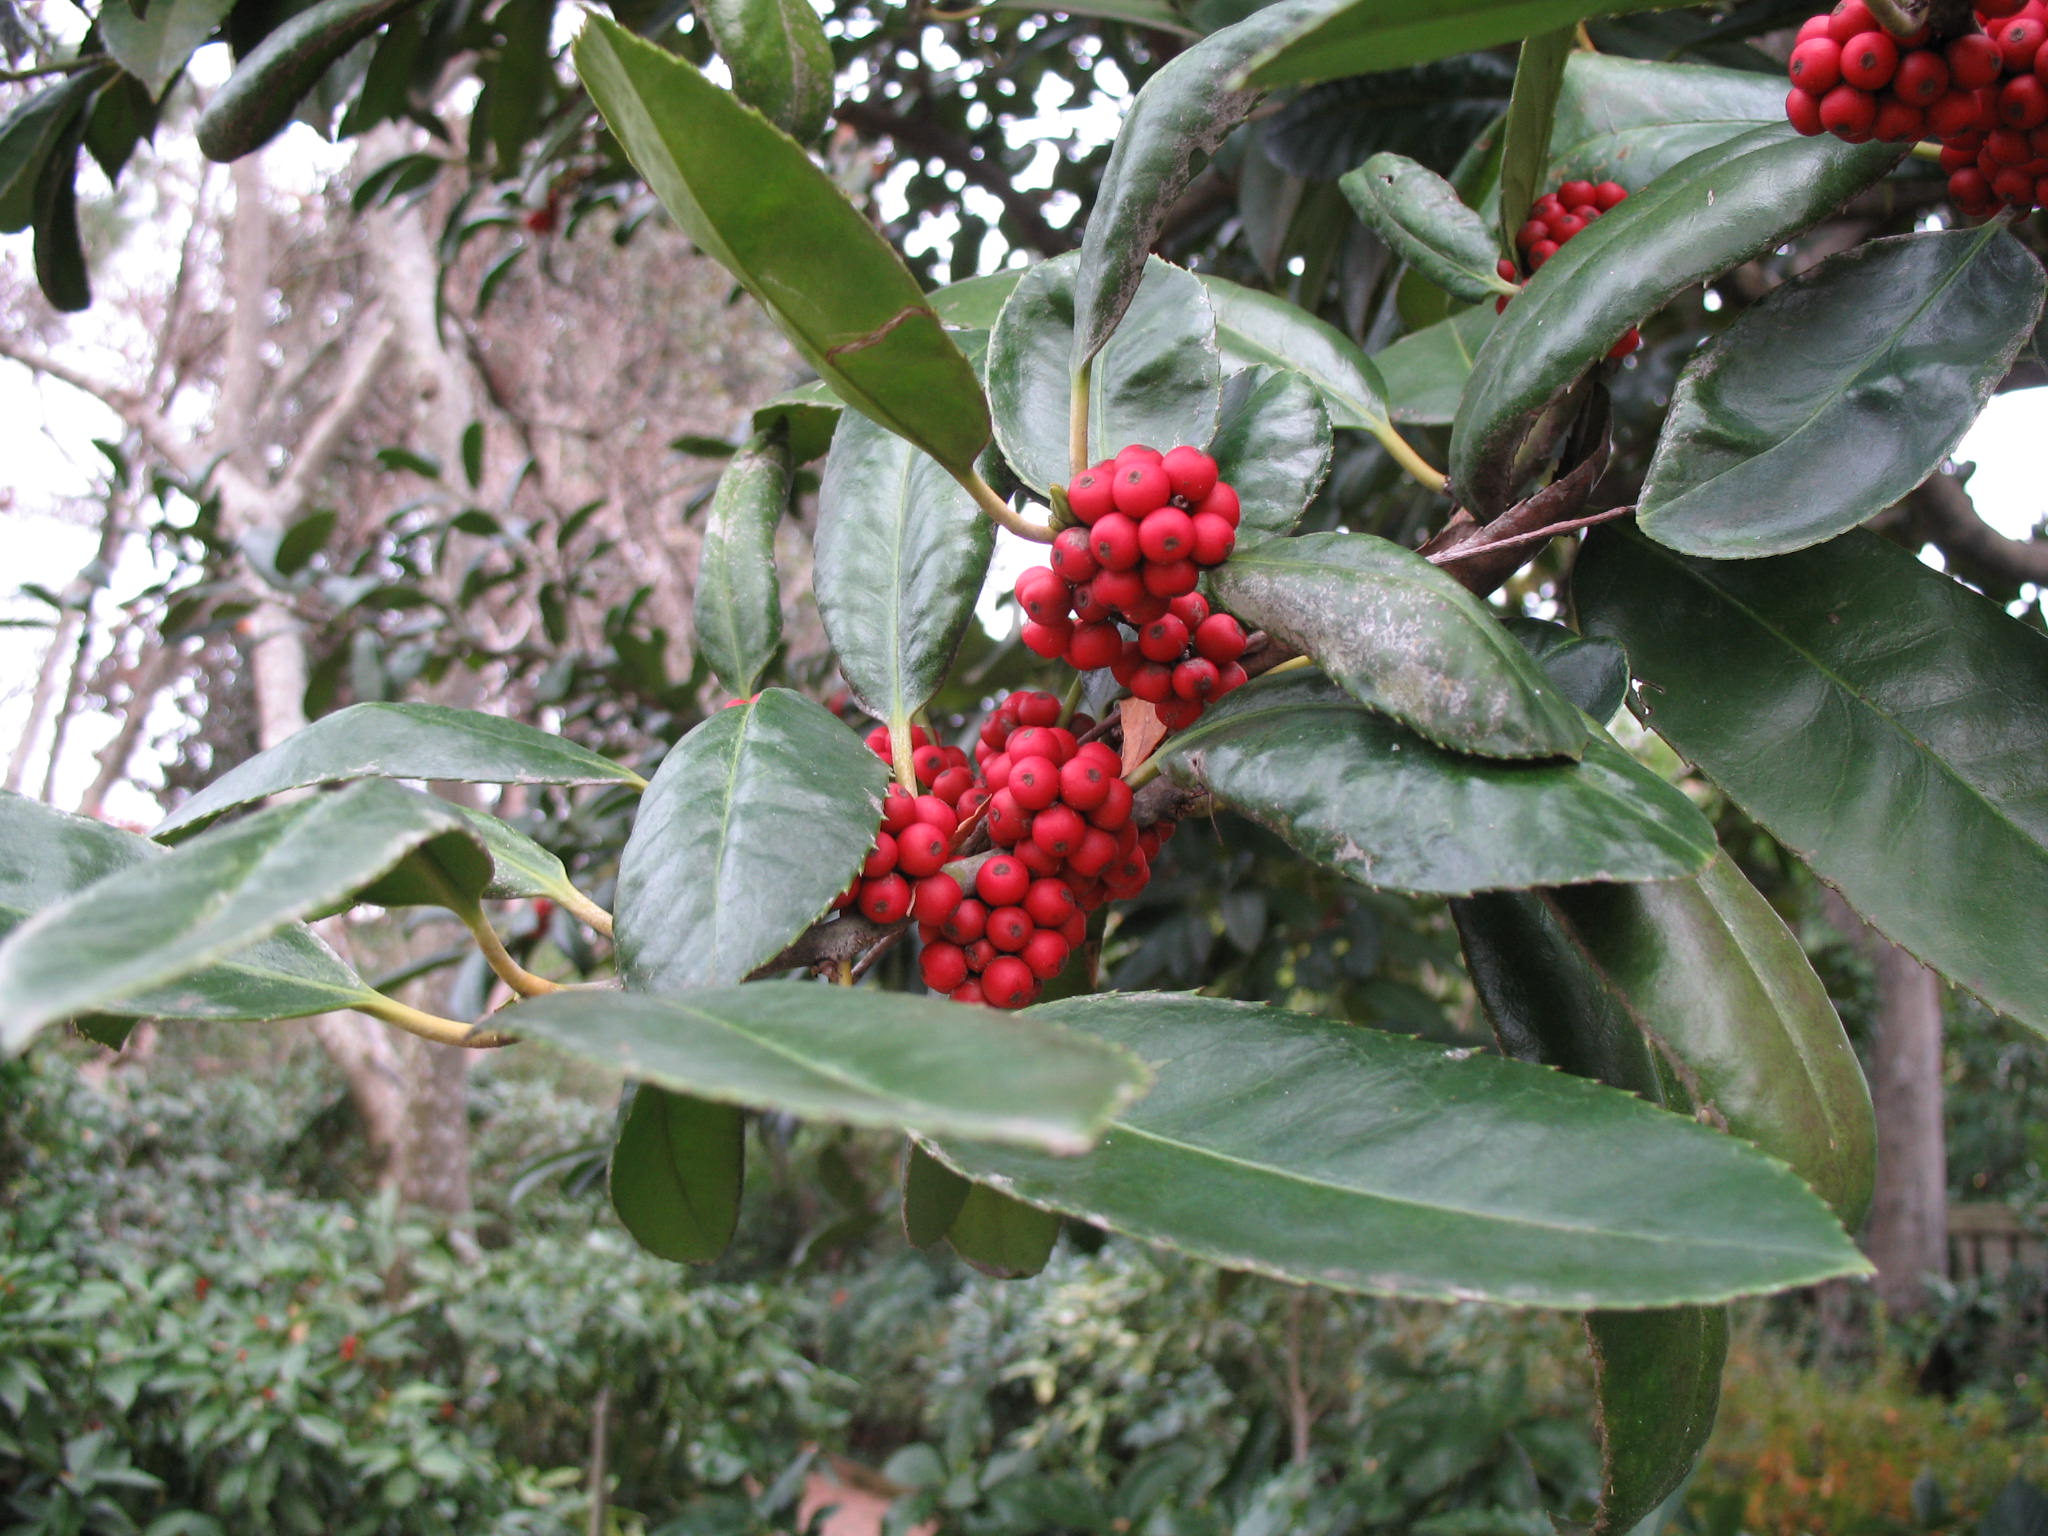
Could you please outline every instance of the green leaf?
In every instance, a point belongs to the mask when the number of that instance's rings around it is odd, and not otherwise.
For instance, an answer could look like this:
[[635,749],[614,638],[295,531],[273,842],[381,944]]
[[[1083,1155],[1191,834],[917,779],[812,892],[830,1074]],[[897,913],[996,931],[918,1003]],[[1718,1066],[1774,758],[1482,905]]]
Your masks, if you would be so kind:
[[425,843],[452,836],[468,842],[472,836],[456,814],[389,784],[373,782],[262,811],[161,857],[124,868],[42,910],[13,930],[0,946],[0,1050],[16,1054],[50,1022],[178,981],[371,884]]
[[992,11],[1009,10],[1048,15],[1055,13],[1074,16],[1089,16],[1190,37],[1199,35],[1166,0],[1081,0],[1074,4],[1049,5],[1040,0],[995,0],[984,9]]
[[957,1217],[972,1185],[936,1160],[922,1145],[912,1140],[907,1144],[902,1193],[902,1224],[907,1241],[918,1248],[930,1248],[943,1239]]
[[1209,576],[1209,588],[1218,605],[1309,656],[1354,699],[1396,719],[1439,747],[1496,758],[1579,757],[1589,734],[1582,716],[1478,598],[1421,556],[1370,534],[1327,533],[1262,541],[1238,552]]
[[733,1105],[708,1102],[648,1084],[628,1084],[608,1168],[608,1191],[613,1208],[639,1245],[658,1256],[675,1262],[708,1263],[723,1255],[737,1227],[744,1168],[744,1113]]
[[845,406],[829,385],[819,380],[780,393],[753,412],[750,425],[757,436],[781,430],[787,438],[793,464],[806,464],[826,454]]
[[1498,192],[1500,249],[1509,253],[1515,249],[1515,234],[1541,191],[1553,126],[1567,60],[1574,51],[1575,30],[1569,26],[1530,35],[1521,43],[1514,86],[1505,123]]
[[465,479],[473,491],[481,485],[485,440],[484,428],[482,421],[472,421],[463,431],[460,442],[460,455]]
[[1515,285],[1500,278],[1495,271],[1500,249],[1479,215],[1466,206],[1450,182],[1405,156],[1382,151],[1340,178],[1339,186],[1357,214],[1400,257],[1455,298],[1475,304],[1515,290]]
[[[484,88],[475,112],[489,140],[500,175],[517,177],[527,142],[539,131],[550,104],[555,76],[551,45],[555,11],[547,5],[500,5],[492,19],[502,38],[479,70]],[[487,297],[479,292],[480,307]]]
[[1057,1242],[1062,1222],[1057,1214],[1029,1205],[980,1183],[965,1182],[962,1203],[945,1236],[957,1254],[975,1269],[999,1279],[1027,1278],[1041,1272]]
[[1503,511],[1515,494],[1509,467],[1524,436],[1542,409],[1605,356],[1616,340],[1685,288],[1763,253],[1830,214],[1857,191],[1882,177],[1900,156],[1897,145],[1848,145],[1831,137],[1800,138],[1786,124],[1756,129],[1683,162],[1590,225],[1539,270],[1495,326],[1466,385],[1452,434],[1450,473],[1464,503],[1485,519]]
[[731,73],[734,93],[786,133],[801,141],[813,140],[821,132],[834,101],[834,61],[822,24],[809,0],[696,0],[696,12]]
[[41,168],[34,189],[34,232],[32,259],[38,286],[53,307],[64,312],[78,312],[90,307],[91,293],[78,216],[76,177],[80,149],[87,121],[75,117]]
[[1567,62],[1551,140],[1546,186],[1576,178],[1617,181],[1633,193],[1687,157],[1720,144],[1760,124],[1775,124],[1784,118],[1784,93],[1779,75],[1693,64],[1653,62],[1603,53],[1575,52]]
[[299,573],[324,546],[336,527],[339,515],[334,508],[316,508],[299,517],[284,530],[271,557],[271,565],[282,578],[289,579]]
[[574,46],[579,73],[629,157],[691,240],[721,263],[760,301],[796,348],[840,398],[954,470],[967,470],[990,437],[987,407],[970,363],[945,331],[901,258],[796,142],[681,59],[636,38],[599,15],[591,17]]
[[1685,1307],[1634,1312],[1592,1311],[1586,1320],[1594,1361],[1602,1458],[1602,1492],[1595,1536],[1626,1536],[1689,1476],[1715,1424],[1728,1339],[1726,1307]]
[[36,193],[46,167],[60,145],[72,138],[98,90],[114,75],[110,68],[88,69],[26,97],[0,124],[0,232],[13,233],[29,228],[35,217]]
[[1034,1019],[930,999],[803,981],[778,981],[664,997],[638,993],[557,993],[518,1004],[500,1017],[511,1031],[680,1094],[859,1126],[901,1128],[1075,1153],[1092,1145],[1113,1114],[1143,1089],[1148,1076],[1130,1054],[1116,1046]]
[[[1089,378],[1088,462],[1097,464],[1132,443],[1160,448],[1207,442],[1215,431],[1222,383],[1214,322],[1201,281],[1182,269],[1149,257],[1142,282],[1113,337],[1092,363]],[[1069,428],[1078,258],[1070,254],[1032,267],[1006,302],[988,348],[988,379],[997,443],[1020,480],[1042,493],[1070,479]]]
[[815,541],[814,589],[821,617],[848,685],[863,707],[885,721],[906,718],[935,694],[970,623],[993,549],[993,526],[968,495],[933,460],[858,415],[849,415],[836,434],[823,476]]
[[160,98],[195,50],[208,39],[233,5],[233,0],[155,0],[144,17],[138,17],[122,5],[101,6],[97,24],[106,50],[124,69],[147,87],[152,99]]
[[787,690],[767,689],[752,703],[715,711],[672,748],[649,785],[621,859],[615,913],[620,969],[629,989],[671,993],[736,984],[776,955],[828,910],[875,844],[887,771],[855,735],[823,708]]
[[1000,315],[1001,308],[1025,274],[1026,268],[1015,267],[949,284],[932,291],[927,297],[946,326],[974,330],[992,330]]
[[1680,378],[1639,502],[1638,525],[1647,535],[1682,552],[1716,558],[1748,558],[1803,549],[1855,526],[1910,493],[1954,451],[2009,368],[2043,311],[2043,271],[2038,261],[2000,224],[1914,234],[1866,243],[1814,266],[1777,288],[1694,354]]
[[1509,43],[1591,17],[1645,8],[1639,0],[1313,0],[1281,36],[1254,55],[1239,79],[1257,85],[1305,84],[1402,67]]
[[1384,432],[1388,423],[1385,390],[1374,367],[1360,348],[1340,331],[1280,297],[1205,275],[1201,280],[1216,321],[1216,340],[1225,364],[1234,369],[1261,364],[1303,373],[1321,392],[1332,425]]
[[1281,535],[1292,529],[1324,483],[1333,449],[1330,421],[1319,391],[1304,374],[1258,366],[1239,371],[1224,383],[1218,430],[1206,449],[1218,463],[1219,477],[1236,491],[1240,500],[1242,536],[1248,541],[1252,531]]
[[289,789],[327,782],[368,777],[462,782],[644,785],[639,775],[569,741],[502,717],[436,705],[366,702],[323,717],[285,741],[236,767],[178,807],[153,833],[158,839],[176,840],[229,810]]
[[1071,373],[1074,377],[1106,345],[1142,286],[1149,251],[1157,244],[1167,216],[1206,156],[1252,108],[1262,93],[1233,86],[1230,80],[1250,56],[1314,10],[1312,0],[1279,0],[1177,54],[1142,87],[1125,114],[1088,216],[1073,284]]
[[1479,52],[1406,69],[1338,80],[1301,91],[1262,118],[1262,145],[1268,158],[1292,176],[1331,182],[1383,149],[1402,153],[1440,171],[1451,172],[1479,141],[1497,140],[1496,128],[1509,102],[1514,66],[1497,55]]
[[1631,676],[1623,648],[1610,639],[1583,637],[1558,624],[1518,616],[1505,619],[1505,626],[1574,704],[1603,727],[1624,703]]
[[1409,334],[1376,353],[1371,359],[1381,378],[1393,421],[1440,426],[1452,422],[1477,354],[1494,327],[1498,316],[1490,304],[1468,309]]
[[1586,632],[1620,640],[1642,685],[1644,720],[1894,942],[2020,1023],[2048,1032],[2048,711],[2048,638],[1876,535],[1857,531],[1810,550],[1757,562],[1692,561],[1639,537],[1603,534],[1587,544],[1574,579],[1575,604]]
[[[308,929],[295,926],[165,986],[100,1004],[100,1012],[135,1017],[228,1021],[280,1019],[355,1007],[372,995],[351,969]],[[0,791],[0,937],[40,910],[59,903],[99,879],[168,855],[159,845],[92,820],[71,816],[10,792]]]
[[719,480],[705,528],[692,612],[699,647],[727,690],[738,697],[755,693],[781,642],[781,602],[775,563],[775,534],[789,497],[790,455],[780,436],[757,438],[730,458]]
[[1562,1307],[1675,1305],[1774,1290],[1870,1269],[1822,1203],[1786,1170],[1740,1143],[1606,1087],[1525,1064],[1278,1009],[1185,995],[1135,994],[1078,999],[1024,1011],[1020,1021],[1057,1020],[1137,1053],[1158,1071],[1153,1091],[1115,1119],[1095,1152],[1067,1159],[945,1141],[936,1150],[956,1170],[1014,1196],[1233,1268],[1351,1292]]
[[1696,873],[1715,853],[1711,828],[1682,793],[1637,764],[1601,734],[1588,740],[1583,761],[1503,762],[1448,753],[1361,706],[1318,675],[1288,675],[1247,685],[1211,709],[1196,725],[1169,738],[1160,756],[1177,783],[1209,789],[1220,802],[1274,832],[1299,852],[1371,886],[1442,894],[1599,880],[1655,880]]
[[485,882],[476,894],[490,900],[518,900],[543,897],[575,908],[584,904],[559,857],[503,821],[482,811],[450,802],[436,802],[447,806],[466,822],[488,857],[489,867]]
[[195,132],[201,152],[214,161],[231,161],[260,148],[288,124],[304,99],[334,62],[391,18],[421,0],[320,0],[277,25],[239,62],[227,81],[212,97],[198,119]]

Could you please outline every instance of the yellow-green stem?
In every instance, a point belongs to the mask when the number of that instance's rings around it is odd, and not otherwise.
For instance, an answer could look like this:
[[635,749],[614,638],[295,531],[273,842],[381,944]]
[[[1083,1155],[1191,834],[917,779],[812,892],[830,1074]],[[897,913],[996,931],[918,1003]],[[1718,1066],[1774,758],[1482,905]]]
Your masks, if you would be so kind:
[[481,1029],[475,1025],[430,1014],[411,1007],[393,998],[379,994],[374,1000],[355,1005],[359,1011],[407,1032],[438,1043],[473,1049],[493,1049],[516,1043],[516,1037],[501,1032]]
[[559,984],[529,972],[510,955],[479,905],[471,900],[453,908],[476,941],[492,971],[521,997],[534,997],[560,990]]
[[888,724],[893,770],[898,783],[914,797],[918,792],[914,763],[914,747],[911,722],[907,711],[900,708],[893,712]]
[[1305,655],[1289,658],[1264,671],[1260,676],[1272,676],[1290,671],[1304,669],[1314,665],[1313,659]]
[[1078,706],[1084,690],[1087,674],[1078,672],[1069,685],[1063,697],[1060,713],[1056,723],[1061,728],[1068,726]]
[[965,469],[948,469],[956,481],[973,497],[981,511],[999,526],[1032,542],[1050,544],[1056,536],[1052,528],[1031,522],[1012,509],[970,466]]
[[1074,373],[1071,384],[1069,436],[1070,477],[1079,475],[1091,466],[1088,448],[1089,424],[1089,399],[1092,371],[1092,358]]
[[1432,466],[1408,443],[1390,423],[1386,423],[1373,430],[1375,436],[1395,461],[1414,479],[1437,495],[1447,494],[1447,477],[1443,471]]
[[589,927],[608,938],[613,936],[613,916],[584,893],[571,887],[560,898],[562,904],[572,915]]

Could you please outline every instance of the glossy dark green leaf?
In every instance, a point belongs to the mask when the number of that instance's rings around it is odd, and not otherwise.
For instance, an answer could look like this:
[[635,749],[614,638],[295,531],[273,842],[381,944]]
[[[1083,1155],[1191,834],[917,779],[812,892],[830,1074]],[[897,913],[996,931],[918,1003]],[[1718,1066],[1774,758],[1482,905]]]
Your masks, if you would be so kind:
[[1495,269],[1500,253],[1495,237],[1477,213],[1467,207],[1447,180],[1407,157],[1382,151],[1342,177],[1339,184],[1355,212],[1400,257],[1455,298],[1471,303],[1490,302],[1498,294],[1514,292],[1514,285],[1500,278]]
[[959,1210],[946,1234],[956,1254],[977,1270],[999,1279],[1027,1278],[1041,1272],[1057,1243],[1062,1219],[1053,1212],[1024,1203],[983,1184],[967,1182]]
[[490,900],[516,900],[542,897],[575,907],[582,902],[560,858],[505,822],[485,812],[442,801],[467,823],[490,862],[479,895]]
[[1953,452],[2010,366],[2043,311],[2043,272],[2038,260],[2001,224],[1872,240],[1828,259],[1779,286],[1693,355],[1680,379],[1638,505],[1638,527],[1652,538],[1688,554],[1744,559],[1806,548],[1857,525],[1910,493]]
[[1044,1005],[1019,1017],[1054,1019],[1136,1052],[1159,1074],[1151,1093],[1116,1118],[1094,1153],[1064,1159],[947,1141],[936,1150],[961,1172],[1000,1191],[1228,1266],[1298,1282],[1366,1293],[1566,1307],[1675,1305],[1777,1289],[1870,1270],[1821,1201],[1781,1166],[1734,1140],[1598,1084],[1509,1060],[1283,1010],[1188,995],[1123,994]]
[[180,981],[371,884],[423,845],[444,838],[473,839],[461,818],[393,785],[371,782],[269,809],[188,843],[170,854],[130,865],[36,913],[0,942],[0,1050],[13,1055],[48,1023]]
[[29,228],[36,214],[36,192],[47,164],[60,146],[78,132],[78,121],[88,109],[97,91],[113,76],[113,70],[103,67],[80,72],[24,98],[0,124],[0,232],[13,233]]
[[1241,77],[1248,83],[1266,86],[1304,84],[1393,69],[1512,42],[1590,17],[1644,8],[1641,0],[1312,0],[1305,15],[1293,21],[1287,33],[1255,55]]
[[464,782],[643,785],[637,774],[565,739],[498,716],[435,705],[366,702],[327,715],[285,741],[236,767],[180,806],[154,831],[159,840],[176,840],[229,810],[289,789],[327,782],[368,777]]
[[1557,623],[1513,616],[1505,621],[1506,628],[1539,664],[1574,705],[1604,727],[1624,703],[1630,679],[1626,656],[1620,645],[1610,639],[1583,637]]
[[1603,534],[1587,544],[1573,582],[1581,626],[1625,645],[1640,688],[1644,721],[1808,864],[1889,938],[2004,1013],[2048,1032],[2048,711],[2048,639],[1887,541],[1859,530],[1800,553],[1755,561],[1694,561],[1633,535]]
[[901,1217],[906,1240],[918,1248],[930,1248],[945,1238],[971,1189],[969,1182],[935,1159],[920,1143],[907,1142],[903,1179]]
[[823,476],[814,546],[814,590],[825,629],[850,689],[865,708],[884,721],[907,718],[939,689],[970,621],[993,550],[993,526],[968,495],[930,458],[857,414],[848,413],[835,435]]
[[1387,405],[1393,421],[1432,425],[1451,423],[1477,354],[1494,327],[1497,316],[1491,304],[1469,308],[1403,337],[1371,356],[1382,380]]
[[1301,91],[1262,119],[1262,144],[1268,158],[1290,174],[1314,180],[1333,181],[1378,151],[1395,150],[1447,174],[1497,122],[1508,105],[1514,66],[1496,54],[1480,53],[1442,60],[1409,69],[1345,78]]
[[118,180],[138,145],[154,133],[160,113],[146,85],[124,73],[117,76],[96,94],[87,120],[84,147],[111,183]]
[[1341,332],[1281,297],[1205,275],[1202,283],[1216,320],[1216,341],[1226,365],[1234,369],[1262,364],[1303,373],[1321,392],[1332,425],[1381,432],[1389,427],[1385,390],[1376,370],[1360,348]]
[[238,63],[226,83],[211,98],[196,123],[196,139],[208,159],[225,162],[236,159],[264,145],[290,122],[303,100],[333,63],[384,23],[421,0],[321,0],[280,23]]
[[78,214],[77,169],[87,118],[76,117],[42,165],[34,187],[32,264],[40,290],[53,307],[64,312],[78,312],[90,307],[91,291]]
[[1070,372],[1075,375],[1105,346],[1139,292],[1150,252],[1157,242],[1168,214],[1205,158],[1256,103],[1261,93],[1229,83],[1251,56],[1313,10],[1313,0],[1278,0],[1179,53],[1144,84],[1126,112],[1087,218],[1077,272],[1072,283]]
[[710,1102],[644,1083],[628,1085],[607,1171],[608,1192],[614,1210],[637,1242],[651,1253],[674,1262],[709,1263],[723,1254],[736,1230],[744,1170],[744,1112],[733,1105]]
[[1513,252],[1515,234],[1537,197],[1546,189],[1544,172],[1567,60],[1575,48],[1575,30],[1568,26],[1530,35],[1521,45],[1512,95],[1504,125],[1498,187],[1500,251]]
[[1593,1311],[1586,1316],[1595,1372],[1602,1457],[1601,1505],[1594,1536],[1627,1536],[1685,1481],[1714,1427],[1729,1336],[1726,1307],[1682,1307],[1633,1312]]
[[741,982],[825,914],[875,844],[887,771],[856,735],[821,707],[785,689],[767,689],[753,703],[715,711],[671,749],[647,789],[621,859],[614,917],[621,971],[629,989],[674,993]]
[[559,992],[521,1003],[500,1016],[508,1029],[676,1093],[853,1125],[906,1129],[1074,1153],[1093,1145],[1111,1116],[1144,1088],[1147,1075],[1127,1050],[1051,1023],[932,999],[804,981],[774,981],[668,997],[636,993]]
[[1547,185],[1573,178],[1617,181],[1633,193],[1682,160],[1759,125],[1783,120],[1785,95],[1779,75],[1704,65],[1647,61],[1599,52],[1575,52],[1568,61],[1551,140]]
[[1643,768],[1601,735],[1589,738],[1582,761],[1509,762],[1452,754],[1365,708],[1317,675],[1290,675],[1242,688],[1170,740],[1162,752],[1165,768],[1180,783],[1208,788],[1224,804],[1273,831],[1299,852],[1369,885],[1440,894],[1600,880],[1655,880],[1696,873],[1715,851],[1711,828],[1683,794]]
[[1807,139],[1783,125],[1755,129],[1682,162],[1581,232],[1538,271],[1500,319],[1478,357],[1461,401],[1452,435],[1450,474],[1464,504],[1485,519],[1504,511],[1515,491],[1511,469],[1516,448],[1541,410],[1607,354],[1614,342],[1684,288],[1761,254],[1831,213],[1857,191],[1880,178],[1899,158],[1898,146],[1845,144],[1829,136]]
[[195,50],[209,37],[231,8],[234,0],[156,0],[140,19],[123,5],[102,6],[97,23],[106,50],[126,72],[144,83],[153,99],[161,96]]
[[751,425],[756,435],[781,430],[786,437],[793,464],[806,464],[826,454],[845,406],[836,393],[823,381],[814,381],[779,394],[752,412]]
[[834,63],[819,15],[807,0],[696,0],[696,12],[731,72],[734,93],[786,133],[803,142],[817,137],[834,102]]
[[629,157],[689,237],[748,288],[837,396],[955,470],[969,468],[989,438],[988,411],[973,369],[943,328],[902,259],[796,142],[681,59],[641,40],[601,16],[592,16],[574,50],[579,73]]
[[1353,698],[1400,721],[1438,747],[1495,758],[1579,757],[1589,732],[1579,712],[1484,604],[1450,576],[1413,552],[1369,534],[1326,533],[1263,541],[1241,550],[1209,576],[1209,589],[1220,606],[1309,656]]
[[[352,970],[307,928],[291,926],[210,966],[165,985],[99,1005],[101,1013],[186,1020],[238,1021],[290,1018],[357,1006],[371,995]],[[0,790],[0,937],[38,911],[57,904],[102,877],[166,856],[160,845],[92,820],[65,814],[16,794]]]
[[[1089,376],[1088,462],[1097,464],[1133,442],[1160,448],[1207,442],[1216,428],[1221,384],[1215,325],[1201,282],[1186,271],[1150,257],[1142,283],[1111,340],[1094,359]],[[1069,479],[1070,361],[1074,354],[1076,257],[1069,255],[1032,267],[1005,304],[988,348],[988,380],[997,441],[1007,462],[1023,482],[1042,492]]]
[[779,434],[770,439],[757,438],[730,458],[718,483],[704,531],[693,610],[698,645],[725,687],[736,696],[752,695],[773,660],[781,639],[781,601],[775,563],[775,533],[789,498],[790,455]]
[[1332,455],[1332,433],[1327,411],[1313,382],[1300,373],[1258,366],[1240,371],[1225,382],[1218,429],[1206,449],[1218,462],[1219,477],[1234,488],[1240,499],[1242,539],[1248,542],[1254,532],[1280,534],[1290,531],[1324,482]]

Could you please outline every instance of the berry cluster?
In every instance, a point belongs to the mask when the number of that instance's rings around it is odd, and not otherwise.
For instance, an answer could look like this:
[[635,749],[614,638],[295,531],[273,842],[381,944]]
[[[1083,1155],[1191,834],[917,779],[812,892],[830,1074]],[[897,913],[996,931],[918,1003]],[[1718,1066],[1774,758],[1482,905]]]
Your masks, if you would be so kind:
[[1936,140],[1958,210],[1972,217],[1988,216],[2004,206],[2026,209],[2048,202],[2048,7],[2039,0],[1981,0],[1973,12],[1980,29],[1937,42],[1925,27],[1903,39],[1886,32],[1862,0],[1841,0],[1832,11],[1803,23],[1788,63],[1787,117],[1802,134],[1831,133],[1847,142]]
[[[1556,191],[1540,197],[1532,206],[1528,218],[1516,232],[1515,243],[1522,262],[1531,274],[1544,265],[1561,246],[1628,196],[1627,189],[1611,180],[1596,184],[1583,180],[1563,181]],[[1610,349],[1609,358],[1620,359],[1640,346],[1640,333],[1634,326]],[[1502,257],[1496,270],[1507,281],[1519,281],[1521,270],[1514,261]],[[1504,311],[1511,296],[1501,295],[1496,301],[1496,312]]]
[[1021,638],[1035,653],[1085,670],[1110,667],[1121,684],[1154,706],[1169,730],[1192,724],[1208,700],[1222,696],[1246,679],[1239,661],[1247,641],[1242,627],[1228,615],[1214,614],[1195,589],[1201,571],[1224,562],[1234,549],[1241,508],[1234,488],[1219,479],[1215,459],[1188,446],[1164,453],[1135,444],[1074,478],[1066,490],[1068,505],[1082,526],[1065,528],[1052,543],[1051,564],[1022,572],[1013,590],[1026,618]]

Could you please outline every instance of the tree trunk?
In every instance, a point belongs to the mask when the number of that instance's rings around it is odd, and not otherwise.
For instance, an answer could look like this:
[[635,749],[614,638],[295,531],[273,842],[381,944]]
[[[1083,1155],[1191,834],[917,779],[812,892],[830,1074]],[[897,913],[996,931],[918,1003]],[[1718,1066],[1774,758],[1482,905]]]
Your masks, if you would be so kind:
[[1844,900],[1830,890],[1826,907],[1831,921],[1854,944],[1872,967],[1876,1005],[1868,1073],[1878,1129],[1878,1167],[1872,1207],[1861,1240],[1877,1269],[1876,1292],[1893,1315],[1915,1311],[1927,1304],[1927,1278],[1948,1275],[1942,995],[1939,977],[1863,923]]

